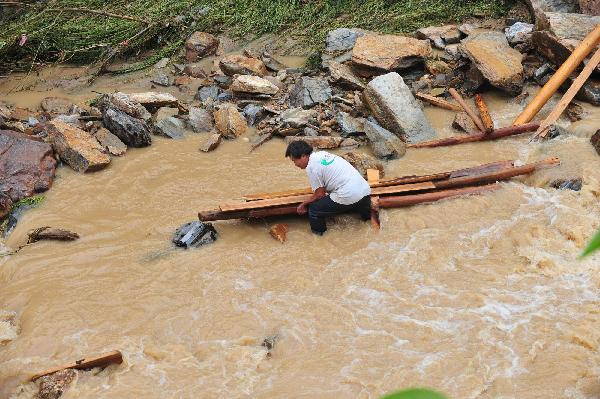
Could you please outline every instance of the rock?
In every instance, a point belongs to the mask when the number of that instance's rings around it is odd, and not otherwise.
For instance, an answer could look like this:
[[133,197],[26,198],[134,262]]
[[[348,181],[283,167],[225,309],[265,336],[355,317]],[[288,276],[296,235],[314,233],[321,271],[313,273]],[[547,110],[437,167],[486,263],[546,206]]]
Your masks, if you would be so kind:
[[170,106],[179,107],[179,101],[172,95],[168,93],[154,92],[144,92],[142,93],[136,93],[128,94],[128,96],[131,100],[139,103],[149,110],[154,110],[163,107]]
[[218,75],[214,77],[213,78],[214,82],[221,88],[226,89],[230,86],[233,80],[230,76],[222,75]]
[[190,107],[189,111],[188,124],[194,132],[198,133],[208,131],[212,131],[214,128],[214,122],[213,117],[211,113],[205,109],[196,107]]
[[357,77],[349,66],[340,63],[332,60],[328,64],[330,74],[333,82],[343,87],[347,88],[351,90],[363,90],[365,86],[363,82]]
[[372,75],[373,71],[386,72],[409,68],[423,62],[423,59],[431,55],[431,48],[429,41],[394,35],[366,35],[358,38],[352,52],[352,62],[361,69],[363,73]]
[[209,85],[211,86],[204,86],[199,88],[197,93],[195,97],[197,99],[204,103],[205,102],[210,99],[216,100],[219,94],[220,94],[220,90],[218,86],[214,85]]
[[84,126],[80,123],[79,119],[79,115],[58,115],[53,119],[61,121],[67,124],[71,125],[75,127],[81,128]]
[[547,139],[551,139],[555,138],[559,136],[568,136],[569,132],[564,128],[558,125],[554,124],[549,127],[548,132],[546,137]]
[[[287,238],[287,234],[289,230],[289,225],[285,224],[275,224],[270,228],[269,232],[272,237],[282,243],[284,243],[285,242]],[[265,347],[269,350],[274,346],[272,345],[265,345]],[[264,340],[263,343],[264,345]]]
[[516,23],[509,27],[505,29],[505,35],[510,45],[514,45],[526,42],[530,40],[534,27],[534,25],[532,24],[520,22],[516,22]]
[[583,107],[579,104],[572,102],[566,107],[565,114],[567,117],[571,122],[575,122],[581,120],[585,115],[585,111]]
[[250,126],[253,126],[259,122],[264,116],[265,112],[263,106],[254,104],[248,104],[243,108],[243,113]]
[[183,74],[187,75],[194,78],[206,78],[206,74],[202,66],[202,64],[198,63],[192,63],[190,64],[186,64],[183,69]]
[[285,126],[295,128],[302,128],[310,124],[315,126],[317,123],[317,118],[318,112],[315,110],[305,110],[301,108],[290,108],[280,114],[281,123]]
[[327,81],[321,78],[301,77],[296,82],[291,91],[289,100],[292,107],[310,108],[319,103],[326,103],[331,98],[332,92]]
[[216,134],[213,134],[202,143],[200,147],[200,151],[207,152],[209,152],[215,150],[220,144],[222,140],[222,135],[218,133],[214,133]]
[[211,223],[205,223],[198,221],[187,223],[179,227],[176,231],[172,241],[176,246],[185,248],[196,247],[212,243],[216,240],[218,235]]
[[563,190],[567,189],[575,191],[580,191],[582,187],[582,178],[578,177],[580,178],[560,179],[554,180],[550,183],[550,187]]
[[39,378],[37,382],[39,385],[39,391],[35,397],[38,399],[59,399],[77,375],[77,371],[73,369],[64,369]]
[[536,16],[540,15],[539,11],[547,11],[565,13],[575,13],[579,11],[578,2],[580,0],[525,0],[532,9],[536,11]]
[[[586,82],[582,87],[576,94],[575,98],[579,100],[584,101],[596,106],[600,105],[600,81],[589,78]],[[567,91],[577,77],[575,75],[571,75],[566,79],[564,83],[560,86],[559,91],[563,93]],[[535,80],[542,86],[551,78],[551,74],[546,74],[542,78]]]
[[427,59],[425,62],[425,68],[429,74],[433,75],[444,74],[450,73],[452,69],[450,67],[447,63],[441,60]]
[[160,59],[154,66],[155,69],[161,69],[165,68],[168,64],[169,62],[169,58],[165,58],[167,57]]
[[219,66],[223,73],[229,76],[232,76],[236,74],[243,75],[252,75],[263,76],[268,74],[265,64],[260,59],[252,58],[240,55],[229,55],[220,60]]
[[263,52],[262,56],[261,54],[261,59],[265,65],[267,69],[271,71],[278,72],[286,69],[285,65],[280,62],[274,58],[267,52]]
[[178,115],[179,111],[177,108],[167,107],[160,107],[156,112],[154,118],[155,122],[158,122],[164,119]]
[[151,81],[151,82],[161,86],[167,87],[171,85],[170,79],[167,75],[163,73],[158,73]]
[[53,115],[65,114],[68,115],[77,113],[78,115],[82,110],[78,106],[74,104],[69,100],[64,98],[54,97],[45,97],[41,102],[41,109]]
[[233,100],[233,94],[231,91],[227,90],[220,93],[217,97],[217,102],[227,102]]
[[425,116],[420,105],[413,96],[410,90],[403,80],[401,76],[394,72],[373,78],[363,93],[364,99],[376,120],[384,127],[406,142],[414,143],[435,138],[435,131]]
[[416,39],[427,39],[433,42],[437,39],[442,39],[442,49],[447,44],[454,44],[459,43],[461,38],[462,34],[456,25],[445,25],[443,26],[435,26],[424,28],[418,29],[415,34]]
[[461,57],[458,44],[454,44],[450,45],[445,46],[445,53],[448,57],[447,56],[448,60],[455,61],[459,60]]
[[600,0],[579,0],[579,2],[581,13],[589,15],[593,15],[597,16],[600,15]]
[[371,117],[364,122],[364,130],[371,144],[374,153],[377,158],[389,160],[398,158],[404,155],[406,151],[406,144],[395,135],[382,127]]
[[562,65],[585,36],[594,29],[597,24],[600,24],[600,16],[595,16],[575,14],[547,12],[545,13],[539,13],[536,25],[537,31],[533,32],[532,36],[532,40],[536,50],[556,66]]
[[522,91],[523,85],[523,77],[522,54],[509,46],[508,42],[504,34],[494,31],[482,31],[473,34],[463,41],[459,48],[474,64],[486,79],[493,85],[513,95],[517,95]]
[[108,154],[116,156],[120,156],[124,154],[127,150],[127,146],[116,136],[111,133],[108,129],[104,128],[99,128],[93,135],[100,144],[105,150]]
[[347,137],[355,135],[360,135],[365,133],[365,129],[364,125],[365,121],[363,118],[355,118],[351,116],[345,112],[337,112],[336,119],[338,124],[341,130],[341,137]]
[[469,116],[464,112],[460,112],[456,114],[452,123],[452,127],[457,130],[462,131],[468,133],[475,132],[479,130],[475,124]]
[[[0,310],[0,344],[5,344],[8,342],[16,339],[18,335],[19,329],[16,312],[10,311]],[[6,247],[0,245],[0,253],[6,253]]]
[[148,111],[141,103],[130,98],[127,94],[119,92],[111,94],[106,94],[102,95],[98,102],[98,106],[103,115],[109,107],[119,110],[135,118],[144,120],[145,121],[149,121],[152,116]]
[[0,130],[0,177],[0,219],[7,215],[13,204],[22,199],[47,190],[51,187],[53,180],[57,163],[53,155],[53,150],[50,144],[38,141],[31,137],[14,131]]
[[154,134],[174,139],[182,139],[185,135],[185,125],[183,121],[177,118],[173,117],[169,117],[159,121],[154,127]]
[[180,76],[178,76],[174,79],[173,84],[173,85],[178,87],[183,86],[187,86],[191,85],[192,81],[192,78],[188,76],[184,75]]
[[280,91],[278,87],[269,81],[263,78],[257,76],[245,75],[241,75],[234,79],[234,80],[230,87],[232,91],[238,93],[261,94],[273,95]]
[[238,137],[246,132],[248,128],[245,118],[240,114],[235,105],[227,103],[222,105],[214,111],[213,115],[217,131],[225,137],[232,139]]
[[367,154],[358,152],[353,151],[343,154],[342,157],[351,164],[354,168],[358,170],[361,175],[366,178],[367,174],[367,169],[378,169],[380,172],[380,177],[384,177],[384,167],[382,163],[371,156]]
[[219,43],[218,39],[209,33],[203,32],[194,32],[186,42],[185,44],[186,58],[188,62],[194,62],[206,56],[211,55],[216,53]]
[[303,135],[305,136],[314,137],[319,135],[318,131],[313,128],[309,127],[305,127],[303,131]]
[[289,136],[284,138],[287,145],[292,142],[301,140],[306,142],[314,148],[317,149],[333,149],[340,148],[351,149],[356,148],[360,145],[355,139],[348,138],[329,136]]
[[358,38],[365,35],[364,31],[357,29],[339,28],[328,32],[326,38],[325,53],[330,54],[335,54],[344,53],[352,50]]
[[48,226],[35,229],[28,233],[28,244],[43,240],[73,241],[79,238],[79,234],[66,230],[62,229],[52,228]]
[[600,155],[600,128],[595,134],[594,133],[590,139],[590,141],[592,145],[598,154]]
[[114,108],[108,108],[103,116],[103,122],[108,130],[119,138],[122,142],[131,147],[143,147],[151,145],[151,138],[149,128],[146,122],[142,120],[133,117],[124,112]]
[[54,119],[47,124],[48,138],[55,151],[63,162],[67,163],[72,168],[79,172],[88,172],[100,170],[106,167],[110,162],[110,157],[103,152],[103,148],[89,133],[58,120]]

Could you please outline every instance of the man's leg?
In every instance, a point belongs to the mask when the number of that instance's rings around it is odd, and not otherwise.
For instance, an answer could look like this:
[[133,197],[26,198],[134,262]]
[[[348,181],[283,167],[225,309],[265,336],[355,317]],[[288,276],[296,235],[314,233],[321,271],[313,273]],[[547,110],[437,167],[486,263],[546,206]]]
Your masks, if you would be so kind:
[[355,204],[355,206],[354,210],[359,213],[360,217],[364,220],[370,220],[371,216],[371,199],[370,195],[367,195]]
[[311,230],[315,233],[322,234],[327,230],[325,218],[326,217],[342,213],[352,208],[352,206],[339,204],[331,200],[329,196],[326,196],[308,205],[308,214]]

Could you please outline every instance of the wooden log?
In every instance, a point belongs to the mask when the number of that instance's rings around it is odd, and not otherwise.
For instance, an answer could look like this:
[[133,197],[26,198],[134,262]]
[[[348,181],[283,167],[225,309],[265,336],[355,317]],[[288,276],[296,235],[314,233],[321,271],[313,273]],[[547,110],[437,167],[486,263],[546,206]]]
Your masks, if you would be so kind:
[[600,49],[598,49],[579,75],[573,82],[567,91],[553,110],[540,125],[534,137],[544,138],[547,134],[550,126],[556,122],[556,121],[564,111],[587,80],[596,67],[600,62]]
[[414,95],[420,99],[427,102],[432,105],[445,109],[457,112],[462,112],[463,109],[458,105],[453,104],[443,99],[423,93],[418,92]]
[[494,130],[494,125],[490,115],[489,110],[483,98],[480,94],[476,94],[474,98],[475,103],[477,107],[486,132],[488,133]]
[[554,74],[522,112],[517,117],[513,123],[514,126],[524,124],[531,121],[540,110],[571,74],[597,45],[600,40],[600,23],[581,41],[578,47],[574,50],[568,58]]
[[460,105],[462,108],[473,121],[477,127],[481,132],[485,132],[486,128],[481,120],[475,113],[466,103],[462,97],[454,88],[449,88],[449,92],[453,97]]
[[456,136],[413,144],[406,146],[409,148],[427,148],[456,145],[473,142],[493,140],[501,138],[524,133],[534,131],[539,127],[539,123],[529,123],[523,125],[511,126],[495,130],[489,133],[476,132],[465,136]]
[[393,196],[380,198],[379,203],[380,208],[393,208],[409,206],[428,202],[432,202],[447,198],[465,195],[471,195],[494,191],[502,187],[500,184],[491,184],[489,185],[474,187],[465,187],[457,189],[451,189],[425,193],[402,196]]
[[121,351],[111,351],[98,356],[83,358],[74,362],[50,369],[36,374],[31,377],[31,382],[43,376],[51,374],[64,369],[89,369],[97,367],[105,367],[111,364],[119,364],[123,361]]
[[[379,196],[375,195],[371,195],[371,223],[373,230],[378,231],[380,230],[379,207]],[[370,185],[373,185],[379,183],[380,173],[378,169],[367,169],[367,180]]]

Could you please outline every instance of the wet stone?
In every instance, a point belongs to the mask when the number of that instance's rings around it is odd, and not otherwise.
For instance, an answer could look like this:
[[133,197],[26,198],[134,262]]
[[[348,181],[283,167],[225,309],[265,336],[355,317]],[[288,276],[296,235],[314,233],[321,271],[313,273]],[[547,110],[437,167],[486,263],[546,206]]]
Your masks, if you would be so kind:
[[374,154],[377,158],[389,160],[398,158],[404,155],[406,151],[406,144],[395,135],[379,125],[373,118],[370,118],[365,121],[364,126],[365,132],[371,144]]
[[154,127],[154,134],[174,139],[182,139],[185,135],[185,125],[183,121],[177,118],[173,117],[168,117],[158,122]]
[[365,133],[365,129],[364,125],[365,121],[363,118],[355,118],[351,116],[345,112],[337,112],[336,119],[341,131],[340,135],[343,137],[348,137],[352,136],[361,135]]
[[166,74],[162,73],[158,73],[151,81],[151,82],[161,86],[168,87],[171,83],[169,78]]
[[260,105],[254,104],[248,104],[243,108],[243,113],[250,126],[253,126],[259,122],[265,115],[264,107]]
[[362,176],[366,178],[368,169],[378,169],[380,172],[380,176],[383,177],[384,175],[384,167],[382,163],[373,157],[367,154],[359,152],[352,151],[342,155],[342,157],[352,165]]
[[184,67],[182,72],[186,75],[195,78],[205,78],[206,74],[201,64],[191,63],[193,64],[186,64]]
[[151,138],[148,126],[144,121],[133,117],[123,112],[113,108],[109,108],[103,115],[103,119],[104,125],[124,143],[128,146],[135,147],[143,147],[151,145]]
[[214,77],[213,78],[214,82],[220,87],[224,89],[228,89],[231,84],[233,80],[233,78],[229,76],[223,75],[218,75]]
[[319,103],[325,103],[331,98],[332,94],[331,89],[327,81],[321,78],[301,77],[296,83],[292,89],[290,95],[290,105],[294,107],[310,108]]
[[457,130],[468,133],[477,131],[479,130],[471,118],[464,112],[460,112],[456,114],[452,123],[452,127]]
[[209,152],[215,150],[220,144],[222,140],[222,135],[218,133],[214,133],[216,134],[211,134],[201,145],[200,147],[200,151],[205,152]]
[[80,113],[82,110],[68,99],[56,97],[47,97],[42,100],[41,105],[42,110],[49,113],[54,115],[63,114],[71,114]]
[[194,132],[198,133],[208,131],[214,130],[214,122],[212,114],[204,108],[190,107],[189,112],[188,120],[188,124]]
[[195,97],[197,99],[204,103],[205,102],[210,98],[214,100],[216,100],[220,92],[220,88],[218,86],[214,85],[209,85],[211,86],[204,86],[199,88],[197,93]]
[[[282,243],[284,243],[285,242],[287,238],[287,234],[289,230],[289,225],[285,224],[275,224],[270,228],[269,232],[272,237],[278,241]],[[270,350],[272,346],[270,348],[266,348]]]
[[531,35],[535,26],[532,24],[520,22],[516,22],[516,23],[509,27],[505,29],[505,34],[509,43],[513,45],[520,43],[523,43],[531,39]]
[[191,62],[196,61],[208,55],[214,54],[217,50],[219,44],[219,40],[211,34],[204,32],[194,32],[185,43],[186,59]]
[[555,180],[550,183],[550,187],[562,190],[567,190],[565,189],[576,191],[580,191],[582,187],[582,178],[572,178],[568,179],[559,179]]
[[104,128],[99,128],[93,135],[100,144],[105,150],[108,154],[116,156],[120,156],[124,154],[127,150],[127,146],[116,136],[111,133],[108,129]]
[[223,73],[229,76],[232,76],[237,74],[242,75],[251,75],[264,76],[268,73],[266,66],[260,59],[247,57],[240,55],[229,55],[220,60],[219,66]]
[[73,369],[65,369],[38,379],[39,391],[36,396],[37,399],[58,399],[67,389],[77,375],[77,371]]
[[172,241],[176,246],[186,248],[197,247],[212,243],[217,239],[218,234],[212,224],[198,221],[187,223],[179,227],[176,231]]

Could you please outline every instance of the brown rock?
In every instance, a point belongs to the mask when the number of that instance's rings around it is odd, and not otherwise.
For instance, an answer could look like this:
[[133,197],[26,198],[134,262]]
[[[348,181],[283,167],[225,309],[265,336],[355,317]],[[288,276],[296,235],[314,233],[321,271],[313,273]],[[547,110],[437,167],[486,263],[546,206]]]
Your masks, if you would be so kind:
[[77,371],[72,369],[64,369],[52,374],[39,378],[38,382],[39,384],[39,391],[35,398],[39,399],[58,399],[68,387],[75,378],[77,374]]
[[215,54],[219,44],[219,40],[211,34],[204,32],[194,32],[185,43],[186,59],[191,62],[196,61],[208,55]]
[[183,70],[183,74],[187,75],[194,78],[206,78],[206,73],[203,68],[201,64],[197,63],[197,64],[186,64]]
[[595,149],[598,154],[600,155],[600,130],[598,130],[591,138],[590,140],[592,145]]
[[429,41],[394,35],[367,35],[357,38],[356,42],[352,51],[352,62],[360,68],[363,73],[374,70],[380,72],[408,68],[420,63],[431,54],[431,47]]
[[28,121],[29,117],[34,116],[34,113],[28,109],[17,107],[12,110],[9,116],[9,119],[17,121],[26,122]]
[[383,163],[377,160],[373,157],[367,154],[354,151],[346,153],[341,156],[351,164],[354,168],[358,170],[361,175],[366,178],[367,174],[367,169],[378,169],[380,172],[380,176],[383,177],[384,175],[384,168]]
[[275,95],[279,90],[279,88],[268,80],[257,76],[245,75],[241,75],[236,78],[231,85],[230,88],[233,92],[242,93]]
[[226,138],[236,138],[245,133],[248,128],[245,118],[240,114],[235,105],[228,103],[222,105],[214,111],[213,115],[217,131]]
[[582,13],[584,14],[596,16],[600,15],[600,0],[579,0],[580,8]]
[[270,228],[269,232],[272,237],[282,243],[284,243],[285,242],[287,238],[287,234],[289,230],[289,226],[286,224],[275,224]]
[[81,172],[95,171],[105,168],[110,162],[110,157],[103,153],[103,148],[89,133],[58,120],[54,119],[47,125],[48,137],[54,149],[61,159],[75,170]]
[[352,149],[356,148],[360,145],[357,141],[351,138],[347,138],[331,136],[289,136],[285,138],[286,145],[292,142],[301,140],[306,142],[314,148],[317,149],[337,149],[335,148]]
[[443,39],[445,43],[450,44],[459,43],[461,36],[461,32],[456,25],[446,25],[442,26],[434,26],[420,29],[415,32],[415,37],[419,39],[427,39],[433,41],[437,38]]
[[47,97],[42,100],[41,105],[42,110],[43,110],[54,115],[78,113],[79,110],[77,106],[67,99],[63,98],[55,97]]
[[365,88],[365,84],[355,75],[351,67],[341,63],[331,60],[328,64],[330,74],[333,82],[337,83],[339,85],[347,88],[353,90],[361,90]]
[[509,46],[506,36],[503,33],[494,31],[482,31],[473,34],[463,41],[459,47],[461,51],[468,57],[487,80],[493,85],[516,96],[522,91],[523,85],[523,77],[522,54]]
[[54,157],[51,145],[34,139],[23,134],[11,131],[0,130],[0,218],[4,217],[10,210],[12,204],[23,198],[48,190],[52,184],[57,163]]
[[117,92],[112,94],[105,94],[99,99],[98,105],[103,115],[109,107],[111,107],[123,112],[132,117],[146,121],[150,120],[152,116],[141,103],[131,98],[126,94],[121,92]]
[[128,94],[128,96],[131,100],[139,103],[145,107],[149,109],[157,109],[161,107],[165,107],[170,106],[179,107],[180,105],[178,99],[172,95],[168,93],[154,92],[145,92],[141,93],[136,93]]
[[111,133],[108,129],[104,128],[99,128],[93,135],[100,144],[105,150],[109,155],[119,156],[123,155],[127,151],[127,147],[118,137]]
[[222,135],[218,133],[216,133],[211,135],[208,139],[203,142],[200,147],[200,151],[207,152],[209,152],[215,150],[220,144],[222,140]]
[[191,84],[193,79],[188,76],[184,75],[181,76],[178,76],[174,79],[173,84],[176,86],[186,86]]
[[479,130],[475,124],[469,116],[464,112],[460,112],[456,114],[454,119],[452,123],[452,127],[457,130],[462,131],[468,133],[474,132]]
[[232,76],[236,74],[245,75],[252,75],[263,76],[268,74],[268,71],[265,65],[260,59],[247,57],[242,55],[230,55],[222,58],[219,64],[220,69],[225,75]]

